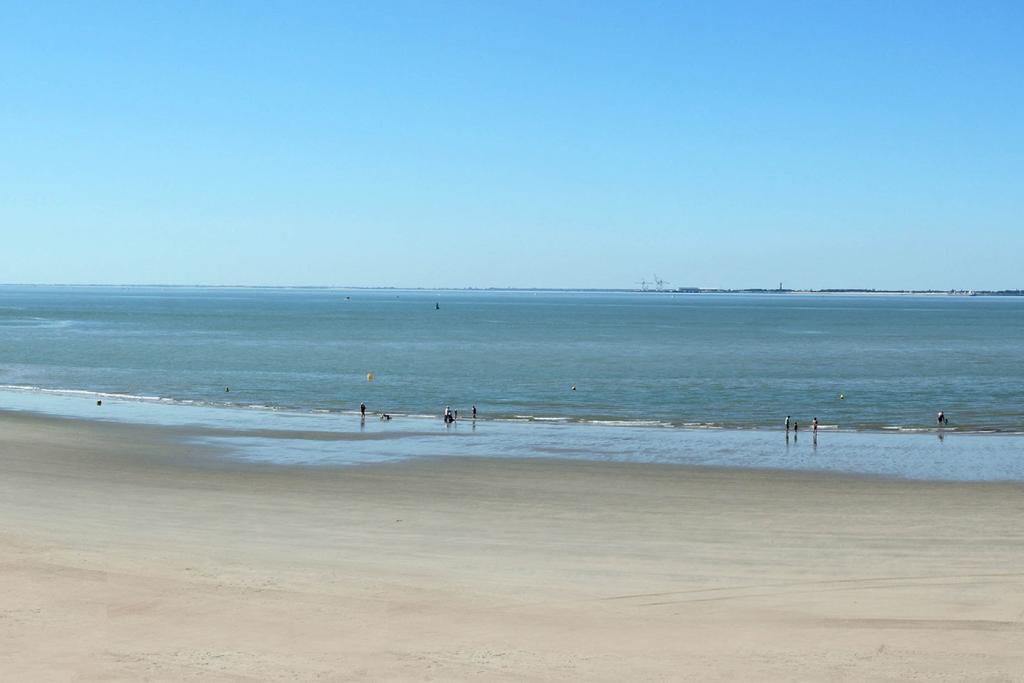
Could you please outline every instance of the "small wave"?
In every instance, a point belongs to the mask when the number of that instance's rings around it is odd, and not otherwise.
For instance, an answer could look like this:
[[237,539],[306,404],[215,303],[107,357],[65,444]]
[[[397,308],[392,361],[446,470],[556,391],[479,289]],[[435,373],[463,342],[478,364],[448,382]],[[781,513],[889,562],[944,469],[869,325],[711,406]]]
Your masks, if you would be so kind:
[[714,423],[686,422],[684,422],[682,426],[688,429],[721,429],[725,426]]
[[173,400],[163,398],[158,396],[138,395],[128,393],[95,391],[72,389],[56,389],[27,385],[0,385],[0,389],[56,395],[116,399],[150,402],[168,401]]
[[582,420],[580,421],[589,424],[606,426],[627,427],[672,427],[672,423],[656,420],[617,420],[596,419],[592,420]]
[[[250,403],[171,397],[123,392],[44,387],[28,384],[0,384],[0,391],[21,392],[95,400],[126,401],[160,405],[252,411],[304,415],[324,415],[359,416],[359,410],[266,403]],[[578,415],[544,415],[489,413],[484,417],[475,418],[478,422],[557,424],[576,424],[623,428],[671,428],[691,430],[781,431],[781,426],[749,423],[726,423],[691,421],[681,422],[667,420],[616,418],[605,415],[596,416]],[[1004,427],[961,425],[944,427],[872,423],[843,425],[833,424],[819,425],[819,430],[832,433],[849,432],[920,434],[1023,434],[1024,428],[1018,425]],[[392,418],[427,421],[440,420],[440,413],[425,413],[388,410]],[[467,422],[473,419],[467,411],[460,421]],[[371,413],[376,416],[382,412],[378,410]]]
[[231,408],[275,411],[285,409],[280,406],[211,401],[196,399],[185,399],[153,395],[135,394],[124,392],[101,391],[61,388],[57,389],[30,385],[14,385],[6,384],[0,386],[0,390],[12,391],[77,398],[100,399],[154,404],[224,408]]
[[21,328],[46,329],[59,329],[69,327],[77,321],[69,320],[55,320],[46,318],[32,317],[30,318],[16,318],[0,320],[0,327],[16,329]]

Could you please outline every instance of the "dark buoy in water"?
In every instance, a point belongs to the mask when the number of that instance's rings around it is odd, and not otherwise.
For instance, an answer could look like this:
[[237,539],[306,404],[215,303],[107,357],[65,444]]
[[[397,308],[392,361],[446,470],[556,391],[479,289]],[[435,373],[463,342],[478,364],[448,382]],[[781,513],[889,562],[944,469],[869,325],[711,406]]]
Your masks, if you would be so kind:
[[96,403],[97,406],[101,406],[102,404],[102,400],[97,400]]
[[230,392],[230,388],[229,387],[225,387],[225,393]]

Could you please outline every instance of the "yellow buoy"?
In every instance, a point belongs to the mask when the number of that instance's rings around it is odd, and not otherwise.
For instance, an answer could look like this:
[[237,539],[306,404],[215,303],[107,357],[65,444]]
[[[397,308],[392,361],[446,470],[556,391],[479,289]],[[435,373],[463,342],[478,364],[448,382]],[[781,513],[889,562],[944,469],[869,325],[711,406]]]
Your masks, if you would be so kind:
[[372,372],[368,372],[367,375],[367,381],[373,381],[374,379],[374,373]]

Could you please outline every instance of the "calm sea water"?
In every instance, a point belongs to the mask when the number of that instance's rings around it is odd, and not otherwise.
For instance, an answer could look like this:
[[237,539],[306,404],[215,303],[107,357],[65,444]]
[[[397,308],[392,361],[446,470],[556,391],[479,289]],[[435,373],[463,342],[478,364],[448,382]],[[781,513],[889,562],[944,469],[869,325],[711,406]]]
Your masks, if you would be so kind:
[[353,411],[364,401],[371,412],[437,415],[447,404],[466,412],[475,403],[482,417],[648,422],[749,428],[777,426],[785,416],[850,429],[931,427],[937,410],[944,410],[957,430],[1024,430],[1024,299],[1005,298],[718,295],[129,288],[4,287],[0,289],[0,384],[10,387],[73,390],[206,403],[308,410]]
[[[247,459],[313,463],[369,462],[416,455],[459,455],[573,457],[837,470],[915,477],[957,479],[1024,479],[1024,414],[1024,298],[723,295],[138,288],[9,287],[0,287],[0,407],[120,420],[294,431],[295,439],[233,438],[233,447]],[[788,414],[807,428],[815,415],[825,430],[816,443],[806,433],[797,441],[782,440],[777,431]],[[482,420],[445,429],[438,418],[446,404],[466,415],[475,403]],[[354,419],[359,403],[397,416],[391,423]],[[379,432],[386,440],[324,440],[323,433]],[[945,410],[951,424],[940,434],[884,434],[933,430],[936,410]],[[1002,432],[1004,436],[974,437],[957,432]]]

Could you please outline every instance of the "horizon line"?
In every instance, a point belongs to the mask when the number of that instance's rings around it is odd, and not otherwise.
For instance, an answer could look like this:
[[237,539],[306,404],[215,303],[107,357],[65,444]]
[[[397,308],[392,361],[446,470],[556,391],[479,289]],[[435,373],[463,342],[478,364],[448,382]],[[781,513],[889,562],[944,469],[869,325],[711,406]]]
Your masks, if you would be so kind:
[[832,294],[926,294],[958,295],[1013,294],[1024,296],[1024,289],[1016,288],[994,289],[959,288],[940,289],[930,288],[879,288],[857,287],[793,288],[734,287],[683,287],[658,289],[629,287],[577,287],[471,286],[451,287],[384,285],[309,285],[287,284],[280,285],[224,284],[112,283],[49,282],[45,283],[28,283],[9,282],[0,283],[0,287],[70,287],[95,288],[262,289],[351,290],[361,291],[386,290],[426,291],[488,291],[603,292],[659,294],[744,293],[775,294],[805,294],[809,293]]

